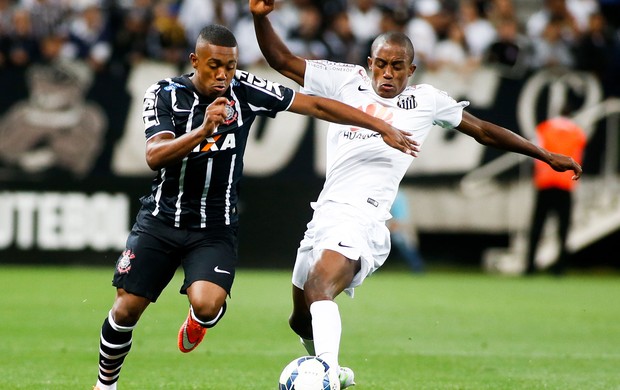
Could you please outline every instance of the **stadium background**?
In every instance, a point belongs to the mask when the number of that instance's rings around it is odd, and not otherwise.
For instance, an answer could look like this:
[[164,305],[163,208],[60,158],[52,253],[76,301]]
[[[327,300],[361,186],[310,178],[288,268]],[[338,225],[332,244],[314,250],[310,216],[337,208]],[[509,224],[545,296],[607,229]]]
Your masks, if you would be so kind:
[[[119,254],[139,204],[138,199],[148,191],[153,174],[144,164],[144,144],[140,113],[142,93],[153,81],[180,73],[178,65],[159,60],[145,60],[121,73],[109,67],[94,72],[79,61],[5,66],[0,73],[0,136],[0,263],[21,263],[113,264]],[[523,232],[530,210],[532,193],[528,180],[531,161],[510,161],[496,174],[486,177],[482,168],[505,158],[503,153],[481,147],[464,135],[436,128],[425,145],[421,156],[404,179],[403,188],[409,193],[421,249],[431,268],[436,265],[481,266],[485,251],[492,247],[508,248],[515,236]],[[571,100],[590,136],[584,166],[584,182],[579,194],[580,222],[593,225],[609,223],[588,214],[588,208],[609,215],[618,213],[618,98],[618,86],[605,84],[592,73],[569,69],[526,69],[517,75],[484,65],[465,76],[459,71],[417,71],[414,83],[430,82],[458,99],[471,100],[470,112],[532,138],[534,125],[546,116],[558,101]],[[256,121],[247,151],[241,197],[240,253],[243,267],[291,267],[298,242],[311,215],[309,204],[322,188],[325,123],[285,113],[272,120]],[[615,254],[620,224],[612,224],[574,252],[573,267],[620,267]],[[263,65],[243,67],[260,76],[293,86]],[[67,103],[38,108],[47,99]]]

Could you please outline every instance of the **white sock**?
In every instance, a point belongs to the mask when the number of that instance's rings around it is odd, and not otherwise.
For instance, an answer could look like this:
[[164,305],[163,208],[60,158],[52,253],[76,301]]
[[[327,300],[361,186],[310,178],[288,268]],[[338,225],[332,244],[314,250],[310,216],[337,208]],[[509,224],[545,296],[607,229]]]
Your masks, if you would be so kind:
[[316,355],[326,361],[331,368],[339,369],[338,359],[339,351],[339,347],[342,329],[340,316],[338,306],[334,301],[328,300],[313,302],[310,307],[310,311],[312,316],[313,338]]

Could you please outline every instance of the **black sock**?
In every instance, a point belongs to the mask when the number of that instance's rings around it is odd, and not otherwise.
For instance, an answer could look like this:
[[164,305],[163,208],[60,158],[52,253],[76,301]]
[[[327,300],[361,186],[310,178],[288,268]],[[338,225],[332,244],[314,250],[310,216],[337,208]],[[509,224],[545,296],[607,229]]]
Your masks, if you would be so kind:
[[130,327],[120,326],[115,323],[110,312],[108,317],[104,320],[101,331],[99,362],[99,373],[98,378],[101,383],[107,385],[112,385],[118,380],[124,359],[130,350],[132,342],[132,331],[134,327]]

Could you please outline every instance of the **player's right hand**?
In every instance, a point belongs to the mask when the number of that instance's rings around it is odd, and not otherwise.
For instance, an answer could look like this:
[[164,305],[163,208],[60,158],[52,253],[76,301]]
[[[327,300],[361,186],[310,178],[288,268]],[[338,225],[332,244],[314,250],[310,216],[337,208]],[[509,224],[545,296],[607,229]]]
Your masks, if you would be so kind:
[[389,133],[382,134],[382,138],[385,143],[394,148],[406,154],[416,157],[419,151],[419,143],[411,138],[411,133],[398,129],[390,125],[391,129]]
[[272,12],[275,6],[275,0],[249,0],[249,8],[251,13],[255,16],[265,16]]
[[205,138],[210,136],[217,131],[217,128],[226,120],[227,114],[227,107],[229,103],[228,99],[224,97],[219,97],[207,106],[203,123],[203,126],[206,132]]
[[581,165],[576,162],[572,157],[556,153],[550,153],[551,157],[549,164],[555,171],[562,172],[572,170],[574,173],[572,180],[577,180],[581,177],[582,173],[582,169]]

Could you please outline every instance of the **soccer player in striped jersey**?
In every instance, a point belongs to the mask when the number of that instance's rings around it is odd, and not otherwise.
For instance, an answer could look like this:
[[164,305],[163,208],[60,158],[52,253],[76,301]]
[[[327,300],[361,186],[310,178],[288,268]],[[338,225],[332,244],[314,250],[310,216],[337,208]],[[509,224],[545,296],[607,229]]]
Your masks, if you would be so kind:
[[187,294],[190,305],[188,316],[178,332],[178,347],[183,352],[190,352],[201,342],[207,329],[216,325],[226,312],[226,300],[230,293],[237,263],[238,189],[243,167],[243,157],[251,124],[258,115],[274,117],[278,112],[285,110],[326,120],[372,129],[381,134],[382,140],[400,153],[416,155],[417,142],[409,138],[410,133],[401,131],[384,121],[337,101],[304,95],[286,87],[237,69],[238,51],[235,36],[225,27],[213,25],[204,28],[197,40],[195,52],[190,55],[193,73],[159,81],[148,88],[144,96],[143,115],[146,137],[146,160],[150,168],[157,171],[150,194],[141,199],[142,206],[127,240],[126,247],[117,261],[113,279],[117,295],[101,329],[98,378],[95,389],[115,389],[124,360],[131,348],[133,331],[140,317],[151,302],[155,302],[180,265],[183,269],[185,278],[180,292]]
[[[386,147],[372,130],[333,123],[329,127],[327,138],[327,168],[325,184],[316,202],[311,203],[314,213],[299,247],[292,276],[293,290],[293,310],[288,323],[298,335],[309,353],[321,357],[332,367],[340,368],[338,359],[341,334],[341,318],[334,298],[344,291],[349,294],[384,263],[390,250],[390,237],[385,221],[390,218],[389,211],[396,195],[399,184],[415,156],[399,153]],[[475,117],[463,110],[469,102],[459,102],[430,85],[407,85],[415,70],[413,45],[406,35],[397,32],[382,34],[374,40],[368,62],[370,74],[361,66],[320,60],[307,60],[291,53],[272,28],[267,16],[274,9],[274,0],[249,0],[259,46],[270,66],[299,84],[305,92],[338,100],[411,131],[421,147],[433,125],[452,128],[472,137],[481,144],[523,154],[543,161],[558,171],[573,170],[575,180],[581,175],[581,167],[571,157],[546,151],[509,130]],[[347,368],[341,367],[341,389],[354,385],[353,372]]]

